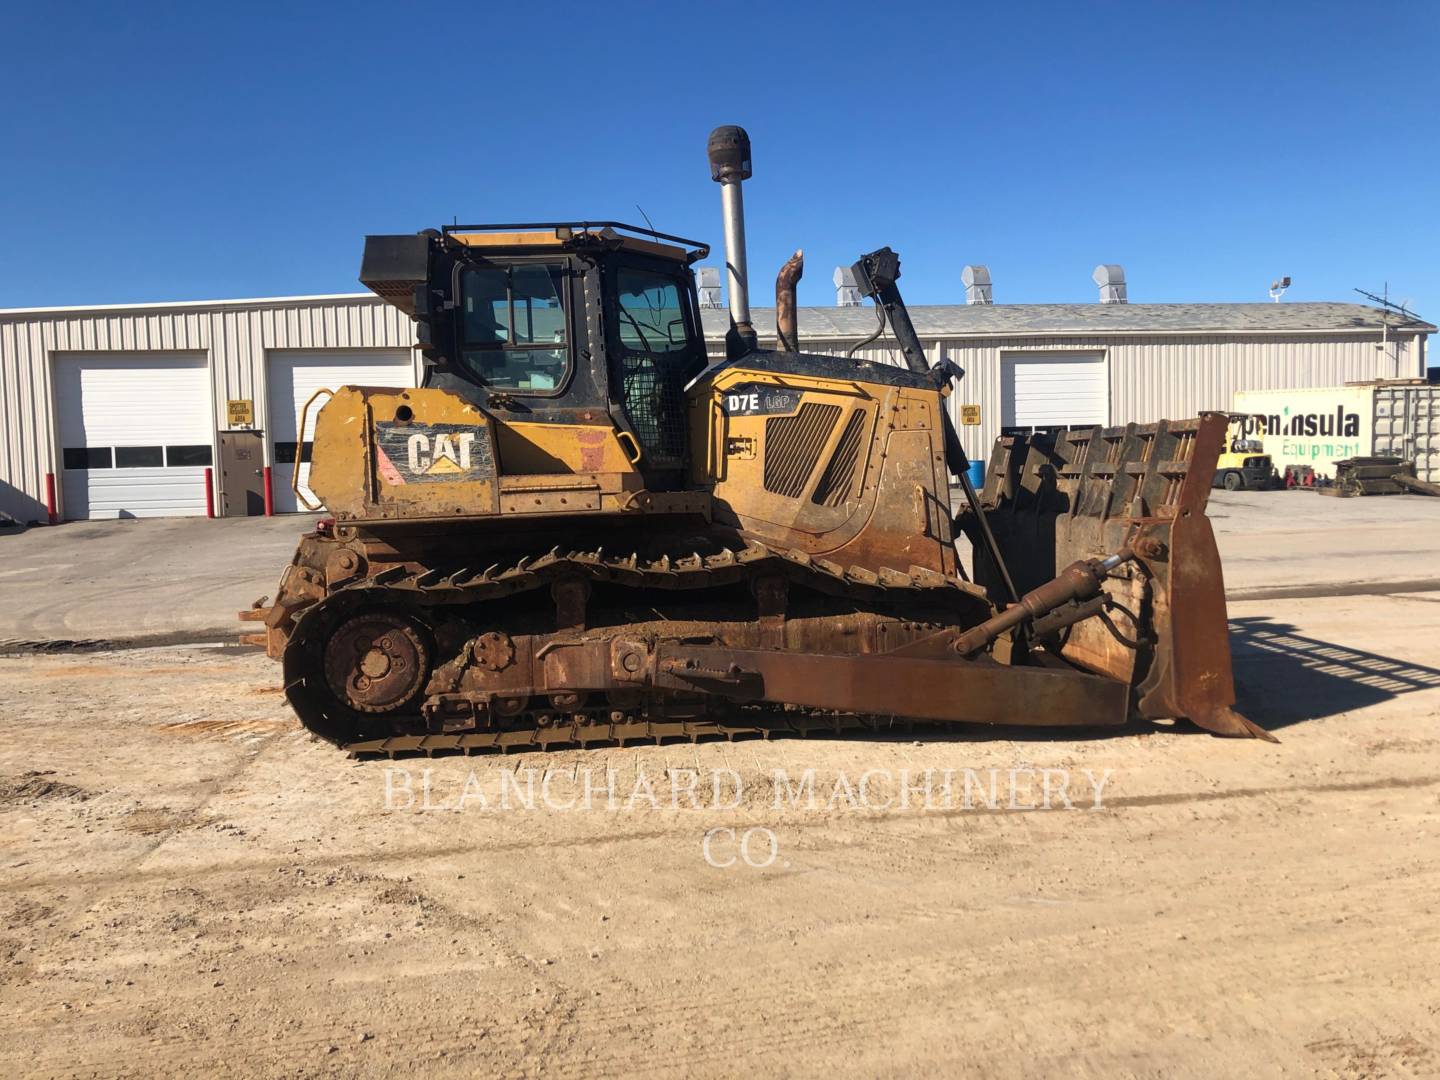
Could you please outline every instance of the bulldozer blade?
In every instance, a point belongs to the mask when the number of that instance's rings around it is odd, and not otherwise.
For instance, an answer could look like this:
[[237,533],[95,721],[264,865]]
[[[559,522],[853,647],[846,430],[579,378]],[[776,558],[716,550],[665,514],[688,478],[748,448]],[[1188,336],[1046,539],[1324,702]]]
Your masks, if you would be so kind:
[[[1128,549],[1135,556],[1105,581],[1103,610],[1035,642],[1081,668],[1129,684],[1134,712],[1148,719],[1184,718],[1214,734],[1276,740],[1236,710],[1223,579],[1217,544],[1205,509],[1229,418],[1210,412],[1196,419],[999,437],[989,462],[981,503],[1015,586],[1022,594],[1052,579],[1070,563]],[[1005,606],[1004,576],[976,543],[976,577],[999,606]],[[977,525],[963,513],[957,523],[973,536]]]

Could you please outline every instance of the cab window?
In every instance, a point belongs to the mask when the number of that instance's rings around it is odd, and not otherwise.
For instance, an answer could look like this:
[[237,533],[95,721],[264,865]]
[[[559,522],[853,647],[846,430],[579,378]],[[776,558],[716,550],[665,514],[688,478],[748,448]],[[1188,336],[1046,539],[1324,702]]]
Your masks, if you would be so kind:
[[566,268],[564,264],[527,263],[466,269],[462,274],[462,364],[471,377],[487,386],[528,394],[553,394],[561,388],[568,373],[569,359],[565,297]]
[[620,267],[617,272],[618,334],[620,344],[626,352],[664,359],[669,354],[680,354],[691,350],[691,341],[680,287],[673,277],[640,268]]

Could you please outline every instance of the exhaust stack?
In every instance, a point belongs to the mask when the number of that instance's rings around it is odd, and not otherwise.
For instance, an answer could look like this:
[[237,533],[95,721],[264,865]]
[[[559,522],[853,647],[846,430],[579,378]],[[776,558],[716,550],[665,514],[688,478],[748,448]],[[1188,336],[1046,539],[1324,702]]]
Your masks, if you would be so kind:
[[776,278],[776,305],[777,351],[793,353],[799,352],[798,334],[797,285],[803,274],[803,251],[797,250],[793,256],[783,265]]
[[715,128],[708,138],[707,151],[713,180],[721,184],[727,279],[731,327],[726,337],[727,357],[733,359],[755,349],[757,339],[751,320],[749,304],[742,182],[752,176],[750,139],[743,127],[728,125]]

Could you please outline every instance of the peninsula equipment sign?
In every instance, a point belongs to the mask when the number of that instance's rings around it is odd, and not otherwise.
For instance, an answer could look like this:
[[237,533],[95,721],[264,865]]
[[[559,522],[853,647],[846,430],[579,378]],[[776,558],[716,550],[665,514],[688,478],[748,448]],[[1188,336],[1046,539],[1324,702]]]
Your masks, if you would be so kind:
[[1235,410],[1244,414],[1244,437],[1260,440],[1277,470],[1283,475],[1286,465],[1310,465],[1317,476],[1334,477],[1334,461],[1372,454],[1373,388],[1366,386],[1332,388],[1238,391],[1235,395]]

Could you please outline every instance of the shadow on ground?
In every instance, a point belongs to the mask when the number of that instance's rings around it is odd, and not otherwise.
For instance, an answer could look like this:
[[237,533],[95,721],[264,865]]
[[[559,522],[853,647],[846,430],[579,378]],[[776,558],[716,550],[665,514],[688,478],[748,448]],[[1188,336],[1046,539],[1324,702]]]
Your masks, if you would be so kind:
[[1269,731],[1362,708],[1418,691],[1440,688],[1440,669],[1400,660],[1301,635],[1293,625],[1259,616],[1231,620],[1230,631],[1239,711]]

